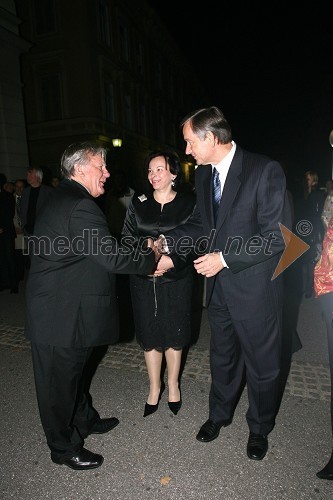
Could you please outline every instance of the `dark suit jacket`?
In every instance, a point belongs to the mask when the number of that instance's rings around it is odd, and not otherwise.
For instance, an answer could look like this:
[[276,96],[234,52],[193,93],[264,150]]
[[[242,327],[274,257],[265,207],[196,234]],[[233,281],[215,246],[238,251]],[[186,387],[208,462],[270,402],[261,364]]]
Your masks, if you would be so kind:
[[[27,223],[27,216],[29,203],[29,199],[31,190],[31,186],[27,186],[23,191],[21,202],[21,220],[24,233],[29,234],[25,231],[25,227]],[[42,184],[40,187],[40,189],[37,201],[36,210],[36,215],[52,193],[54,188],[52,188],[49,186]]]
[[13,194],[10,193],[4,190],[0,190],[0,227],[3,231],[2,236],[5,237],[16,238],[16,233],[14,224],[13,219],[15,212],[15,200]]
[[197,167],[195,177],[197,200],[197,210],[186,224],[168,232],[167,236],[171,237],[176,241],[187,234],[196,241],[204,234],[209,240],[209,247],[204,253],[221,250],[229,269],[225,268],[216,276],[207,279],[206,301],[209,305],[216,279],[222,280],[225,299],[231,314],[235,314],[239,320],[266,315],[282,307],[282,283],[281,276],[272,281],[271,279],[285,246],[279,223],[291,228],[291,213],[286,191],[286,182],[283,170],[279,163],[264,156],[248,152],[237,146],[225,183],[220,204],[216,227],[213,219],[212,196],[212,174],[210,165]]
[[[35,244],[35,252],[31,252],[31,266],[26,287],[26,318],[25,333],[28,339],[37,343],[68,347],[84,347],[111,344],[118,340],[118,314],[115,287],[115,275],[110,273],[134,273],[151,274],[155,264],[154,252],[145,248],[145,255],[137,251],[134,260],[132,250],[123,255],[118,251],[116,240],[110,236],[105,216],[95,201],[82,185],[70,180],[63,180],[37,215],[34,234],[29,241]],[[38,241],[42,242],[38,251]]]

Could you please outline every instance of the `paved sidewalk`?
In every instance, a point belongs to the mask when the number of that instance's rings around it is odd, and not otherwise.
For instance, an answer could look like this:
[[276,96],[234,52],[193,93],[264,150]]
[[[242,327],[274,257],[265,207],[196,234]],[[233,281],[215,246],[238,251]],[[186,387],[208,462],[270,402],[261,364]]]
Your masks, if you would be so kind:
[[[330,376],[326,352],[323,349],[322,356],[323,362],[312,362],[306,355],[307,347],[305,342],[304,348],[295,355],[291,368],[285,391],[288,394],[308,398],[317,398],[328,401],[330,400]],[[209,353],[209,325],[206,311],[203,309],[200,336],[198,342],[190,348],[183,373],[183,378],[210,382]],[[100,361],[100,366],[115,369],[127,369],[146,373],[146,367],[142,351],[134,341],[109,346],[104,358]],[[23,316],[21,316],[21,326],[11,324],[3,320],[0,314],[0,345],[15,348],[30,349],[30,343],[24,338]],[[311,320],[308,327],[317,322],[320,327],[320,339],[325,346],[325,332],[321,320],[316,300],[312,299],[304,301],[301,307],[302,318],[300,323],[305,325],[307,315]]]
[[222,430],[219,438],[210,443],[198,443],[194,437],[200,426],[207,419],[209,384],[209,329],[206,312],[203,311],[199,341],[189,350],[182,382],[183,407],[176,417],[169,411],[165,393],[156,413],[144,419],[142,415],[147,391],[147,376],[142,352],[134,340],[109,347],[94,377],[91,390],[95,405],[103,417],[115,415],[120,418],[120,425],[108,434],[88,437],[86,446],[93,451],[102,453],[105,458],[103,466],[93,471],[74,471],[52,463],[40,423],[36,401],[29,344],[23,336],[24,314],[24,294],[12,295],[3,290],[0,294],[0,417],[2,424],[0,470],[0,498],[4,500],[133,500],[217,500],[311,500],[315,499],[326,500],[333,498],[333,483],[316,479],[315,473],[324,466],[329,457],[331,449],[330,415],[329,410],[330,385],[325,330],[317,302],[313,299],[303,301],[300,308],[298,330],[304,347],[294,355],[291,369],[276,425],[269,438],[269,451],[262,462],[250,461],[245,454],[248,431],[246,423],[247,394],[245,389],[236,411],[233,424]]

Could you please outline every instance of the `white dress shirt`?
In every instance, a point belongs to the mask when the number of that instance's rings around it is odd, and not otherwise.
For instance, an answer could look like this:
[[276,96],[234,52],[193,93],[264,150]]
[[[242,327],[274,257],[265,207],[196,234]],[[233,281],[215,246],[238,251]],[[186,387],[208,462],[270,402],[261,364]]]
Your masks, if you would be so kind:
[[[215,168],[216,168],[219,174],[220,183],[221,187],[221,197],[222,195],[224,186],[227,175],[233,158],[236,150],[236,145],[234,141],[232,141],[232,147],[228,154],[217,164],[215,165],[212,164],[212,171],[214,167]],[[221,252],[220,253],[221,260],[222,262],[224,267],[228,267]]]

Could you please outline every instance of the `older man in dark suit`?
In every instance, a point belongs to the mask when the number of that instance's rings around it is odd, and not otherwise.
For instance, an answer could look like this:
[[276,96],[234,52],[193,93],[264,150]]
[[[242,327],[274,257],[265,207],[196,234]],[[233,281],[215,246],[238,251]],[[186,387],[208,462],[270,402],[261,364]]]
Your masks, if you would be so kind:
[[47,200],[52,192],[52,187],[42,184],[43,176],[43,169],[36,167],[29,167],[27,170],[27,176],[26,178],[28,186],[23,191],[21,202],[21,218],[23,230],[25,235],[29,235],[33,234],[34,226],[36,215],[40,209]]
[[110,235],[106,218],[94,199],[104,193],[104,184],[109,174],[105,164],[106,149],[90,143],[80,143],[69,146],[62,156],[61,167],[64,179],[37,214],[33,235],[29,239],[31,265],[26,288],[26,320],[25,333],[31,344],[38,405],[42,423],[53,462],[82,470],[99,467],[103,461],[103,457],[84,448],[84,440],[88,435],[108,432],[119,423],[117,417],[101,418],[91,404],[91,398],[86,393],[85,369],[94,347],[114,343],[118,337],[118,316],[115,287],[115,273],[134,273],[151,274],[155,264],[155,255],[145,241],[140,249],[121,249]]
[[43,170],[38,167],[29,167],[27,170],[26,180],[28,185],[24,190],[21,199],[21,221],[23,233],[23,242],[25,249],[25,257],[28,269],[30,266],[30,257],[26,251],[28,239],[33,233],[36,216],[41,208],[48,199],[53,190],[51,187],[42,183],[43,179]]
[[[268,448],[267,436],[273,429],[279,402],[279,381],[281,362],[281,339],[283,284],[281,275],[272,279],[275,270],[285,246],[280,223],[290,227],[291,215],[286,192],[286,179],[282,168],[279,163],[265,156],[247,152],[232,141],[231,129],[222,112],[216,106],[196,111],[185,117],[181,124],[186,145],[186,153],[191,154],[199,166],[196,171],[197,211],[187,223],[169,232],[169,246],[183,237],[191,237],[194,243],[204,235],[209,239],[210,248],[194,262],[197,272],[207,277],[206,299],[211,330],[210,360],[212,381],[209,400],[209,418],[202,426],[196,437],[201,442],[208,442],[218,437],[221,427],[230,424],[246,378],[249,406],[246,416],[250,433],[247,445],[247,454],[250,459],[263,460]],[[161,258],[157,272],[170,265],[166,256]]]

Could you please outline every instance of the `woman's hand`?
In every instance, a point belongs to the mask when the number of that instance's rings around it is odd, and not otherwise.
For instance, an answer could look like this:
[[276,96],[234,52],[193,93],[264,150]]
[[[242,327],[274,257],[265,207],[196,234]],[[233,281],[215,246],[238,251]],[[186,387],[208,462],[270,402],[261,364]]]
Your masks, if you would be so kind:
[[154,274],[154,276],[160,276],[162,275],[170,269],[174,267],[172,259],[168,256],[166,255],[162,255],[159,260],[155,271]]

